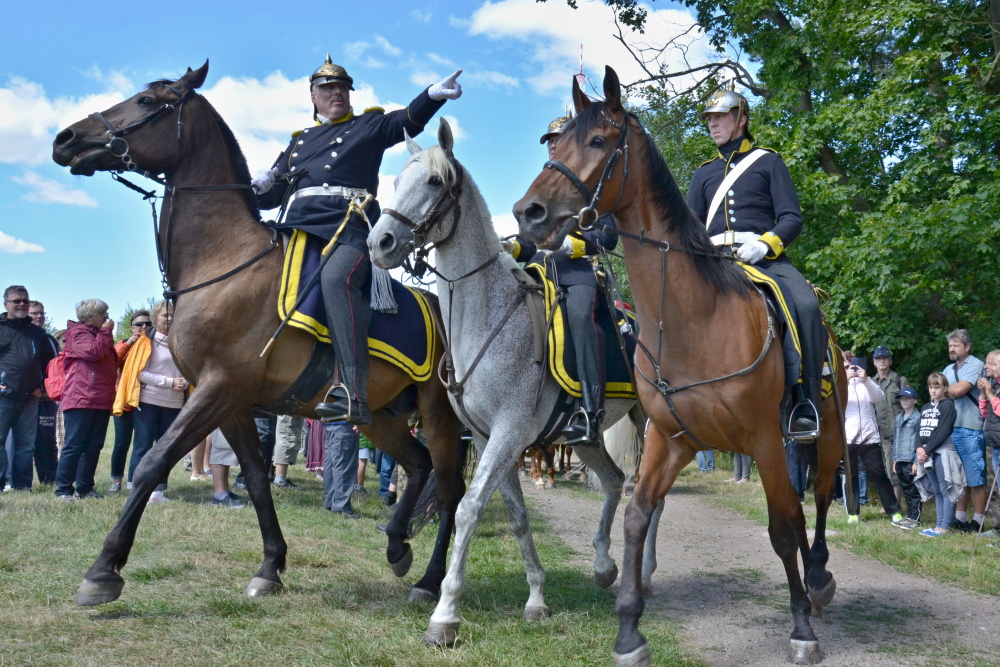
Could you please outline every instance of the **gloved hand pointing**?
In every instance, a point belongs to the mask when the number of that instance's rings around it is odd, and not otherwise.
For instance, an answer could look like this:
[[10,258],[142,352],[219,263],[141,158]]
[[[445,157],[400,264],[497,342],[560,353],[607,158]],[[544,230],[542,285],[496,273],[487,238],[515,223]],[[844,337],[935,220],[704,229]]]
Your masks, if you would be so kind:
[[454,100],[459,98],[462,94],[462,89],[461,84],[457,82],[457,78],[462,72],[461,68],[440,82],[432,85],[428,90],[428,94],[431,99],[436,101],[445,100]]

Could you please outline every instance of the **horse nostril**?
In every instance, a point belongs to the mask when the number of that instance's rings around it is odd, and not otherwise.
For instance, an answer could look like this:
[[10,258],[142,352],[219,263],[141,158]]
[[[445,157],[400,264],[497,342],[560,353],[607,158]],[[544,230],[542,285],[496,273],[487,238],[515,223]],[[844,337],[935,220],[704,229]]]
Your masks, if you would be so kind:
[[68,143],[73,140],[74,136],[74,132],[70,129],[64,129],[58,133],[54,141],[55,145],[64,145]]
[[524,211],[525,220],[531,223],[536,223],[542,221],[546,218],[547,214],[545,206],[539,203],[535,202],[526,207]]
[[386,255],[393,250],[396,244],[394,236],[392,234],[386,233],[379,239],[378,247],[381,252]]

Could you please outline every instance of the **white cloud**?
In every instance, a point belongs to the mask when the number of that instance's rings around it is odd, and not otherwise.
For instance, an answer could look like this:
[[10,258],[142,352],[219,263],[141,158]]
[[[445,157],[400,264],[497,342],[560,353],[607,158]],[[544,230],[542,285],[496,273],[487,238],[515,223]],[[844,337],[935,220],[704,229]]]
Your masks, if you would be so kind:
[[404,51],[393,45],[386,39],[380,35],[375,35],[375,43],[382,48],[382,50],[389,55],[397,57],[402,55]]
[[21,240],[8,235],[0,231],[0,253],[19,254],[33,252],[44,252],[44,248],[40,245]]
[[426,24],[429,24],[433,16],[431,12],[425,10],[415,9],[410,12],[410,17],[414,19],[415,21]]
[[518,233],[518,224],[516,219],[512,213],[504,213],[500,214],[493,214],[492,221],[497,234],[502,238],[514,235]]
[[476,70],[469,72],[463,72],[460,78],[460,82],[474,83],[481,87],[484,86],[489,88],[510,87],[518,88],[521,84],[519,79],[504,73],[486,70]]
[[97,207],[97,201],[85,191],[71,189],[52,179],[48,179],[33,171],[28,171],[25,175],[12,177],[13,181],[32,189],[21,198],[27,201],[46,204],[62,204],[86,207]]
[[[614,67],[623,83],[645,78],[645,74],[632,57],[614,37],[617,30],[614,24],[612,11],[602,0],[581,0],[575,10],[556,0],[540,4],[532,0],[500,0],[496,2],[487,2],[470,16],[468,30],[471,35],[483,36],[494,41],[512,40],[524,43],[531,53],[529,66],[534,74],[526,77],[527,83],[539,94],[559,93],[564,90],[569,94],[572,75],[579,70],[580,45],[583,44],[584,72],[597,82],[603,80],[604,64]],[[647,6],[648,15],[645,35],[626,31],[625,36],[630,43],[664,43],[688,30],[695,20],[688,11],[671,9],[654,10]],[[709,53],[700,32],[692,31],[683,41],[691,47],[687,56],[698,62],[702,62]],[[668,55],[676,69],[687,69],[680,62],[681,53]]]
[[427,58],[433,63],[452,69],[458,69],[458,65],[454,61],[447,57],[434,53],[428,53]]

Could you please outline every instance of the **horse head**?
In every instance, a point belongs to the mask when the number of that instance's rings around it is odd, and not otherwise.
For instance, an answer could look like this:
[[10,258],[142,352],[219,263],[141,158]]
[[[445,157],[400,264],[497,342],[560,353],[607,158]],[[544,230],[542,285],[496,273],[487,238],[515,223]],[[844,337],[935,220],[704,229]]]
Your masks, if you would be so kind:
[[61,166],[68,166],[73,174],[91,176],[97,171],[139,171],[151,175],[170,172],[179,158],[180,144],[180,113],[184,104],[204,82],[208,71],[208,60],[197,70],[188,69],[186,74],[175,81],[163,80],[154,82],[132,97],[102,112],[94,113],[59,132],[53,143],[53,160]]
[[455,230],[460,212],[457,202],[461,194],[464,172],[452,153],[454,139],[449,123],[441,117],[438,133],[438,145],[424,150],[410,137],[406,135],[406,145],[411,155],[395,180],[395,189],[390,206],[383,207],[381,216],[369,234],[368,243],[373,263],[383,268],[391,268],[401,266],[412,250],[429,244],[442,245]]
[[572,91],[576,114],[564,127],[551,160],[545,163],[542,173],[536,177],[524,197],[514,205],[513,212],[519,223],[520,234],[536,244],[550,248],[558,247],[573,228],[589,229],[599,216],[612,211],[621,205],[627,164],[627,144],[630,127],[634,121],[625,111],[621,101],[621,87],[616,71],[607,66],[604,81],[605,102],[591,102],[573,80]]

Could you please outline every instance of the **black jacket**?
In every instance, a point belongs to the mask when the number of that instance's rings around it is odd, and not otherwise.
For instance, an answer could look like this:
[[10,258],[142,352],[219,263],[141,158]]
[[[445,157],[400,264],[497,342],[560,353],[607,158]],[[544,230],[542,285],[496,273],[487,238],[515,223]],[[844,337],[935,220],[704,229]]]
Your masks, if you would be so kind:
[[51,345],[44,330],[34,325],[29,318],[17,319],[9,319],[4,312],[0,317],[0,373],[7,388],[5,396],[15,399],[23,399],[28,397],[43,384],[45,368],[50,360],[55,356]]
[[[571,258],[563,249],[550,253],[546,258],[535,245],[518,236],[513,254],[515,260],[520,262],[539,263],[547,262],[546,267],[547,274],[563,287],[574,285],[589,285],[596,288],[597,284],[592,263],[584,257]],[[600,255],[604,251],[615,250],[619,237],[617,223],[612,215],[601,216],[592,229],[583,232],[575,231],[571,232],[572,237],[583,242],[586,256]]]

